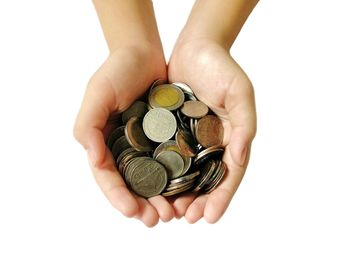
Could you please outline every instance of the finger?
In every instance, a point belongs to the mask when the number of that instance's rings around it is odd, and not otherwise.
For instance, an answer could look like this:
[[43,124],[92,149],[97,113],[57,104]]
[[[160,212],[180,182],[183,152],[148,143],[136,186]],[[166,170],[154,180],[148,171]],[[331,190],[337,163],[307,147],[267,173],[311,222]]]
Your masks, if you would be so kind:
[[158,195],[150,198],[148,200],[152,206],[156,209],[158,214],[160,218],[163,222],[167,222],[174,218],[175,213],[173,208],[166,199],[162,196]]
[[97,183],[105,195],[112,205],[124,215],[128,217],[133,217],[138,214],[139,210],[139,206],[134,196],[130,193],[125,184],[119,173],[115,167],[113,158],[110,152],[106,148],[106,158],[100,166],[93,165],[90,161],[90,165],[95,179]]
[[153,227],[157,224],[159,220],[159,216],[156,209],[145,199],[135,195],[135,197],[138,203],[139,211],[137,215],[134,217],[136,218],[143,222],[147,227]]
[[102,132],[111,111],[116,108],[116,101],[108,90],[111,90],[111,84],[107,78],[99,77],[93,77],[90,81],[87,88],[83,101],[74,126],[74,136],[83,146],[87,150],[93,165],[100,165],[103,161],[105,157],[105,148],[104,137]]
[[186,215],[185,214],[188,208],[193,201],[196,197],[197,196],[193,193],[187,193],[175,199],[174,203],[173,201],[173,206],[175,214],[175,216],[178,220],[179,219]]
[[208,223],[214,223],[218,221],[222,216],[226,210],[242,179],[248,162],[249,156],[249,148],[248,151],[248,157],[242,167],[234,162],[233,163],[230,151],[226,150],[223,159],[227,166],[227,170],[224,178],[217,188],[212,192],[209,195],[205,208],[204,213],[204,217]]
[[208,195],[200,195],[202,196],[198,196],[191,204],[188,208],[185,215],[186,220],[191,224],[192,224],[196,222],[202,218],[204,214],[204,211],[208,197]]

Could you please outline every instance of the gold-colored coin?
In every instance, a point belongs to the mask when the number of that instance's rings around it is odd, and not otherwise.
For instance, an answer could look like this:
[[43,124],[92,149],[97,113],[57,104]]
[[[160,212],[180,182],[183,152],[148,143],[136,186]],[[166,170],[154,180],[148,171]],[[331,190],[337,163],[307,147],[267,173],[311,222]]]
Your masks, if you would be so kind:
[[149,103],[152,108],[164,108],[169,110],[173,110],[177,109],[183,105],[184,101],[184,94],[181,89],[175,86],[175,85],[168,84],[165,84],[154,87],[150,92],[149,97]]

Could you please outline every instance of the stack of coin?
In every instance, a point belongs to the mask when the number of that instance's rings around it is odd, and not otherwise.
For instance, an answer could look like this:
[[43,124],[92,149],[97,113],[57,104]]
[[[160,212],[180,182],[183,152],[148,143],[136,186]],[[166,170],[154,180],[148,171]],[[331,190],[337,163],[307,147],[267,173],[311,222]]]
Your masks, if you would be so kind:
[[170,196],[188,191],[208,193],[215,189],[225,175],[226,169],[225,163],[221,161],[224,150],[222,145],[224,129],[220,119],[202,102],[198,100],[189,86],[178,82],[169,84],[159,80],[152,84],[145,99],[136,101],[117,118],[113,114],[113,122],[119,125],[107,137],[106,144],[112,153],[116,166],[130,189],[140,196],[147,198],[157,195]]

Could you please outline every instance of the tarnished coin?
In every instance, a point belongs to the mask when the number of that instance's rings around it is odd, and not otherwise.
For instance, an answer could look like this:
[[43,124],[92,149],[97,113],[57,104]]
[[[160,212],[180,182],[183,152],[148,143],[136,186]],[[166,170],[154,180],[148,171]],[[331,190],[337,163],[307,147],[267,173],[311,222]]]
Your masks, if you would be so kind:
[[151,151],[153,148],[151,143],[144,133],[142,126],[142,121],[140,118],[136,117],[131,117],[126,124],[125,133],[126,138],[131,146],[136,150],[139,151]]
[[179,127],[183,129],[184,130],[188,130],[190,129],[189,122],[189,118],[181,113],[182,112],[178,109],[176,112],[176,116],[178,121]]
[[131,148],[131,146],[126,139],[126,137],[124,136],[122,136],[114,142],[112,149],[112,155],[116,160],[120,153],[121,153],[128,148]]
[[120,153],[115,162],[117,166],[118,167],[122,159],[127,155],[133,152],[137,152],[136,151],[135,149],[131,147],[132,148],[127,148],[127,149]]
[[155,160],[157,156],[163,151],[174,151],[178,153],[182,158],[184,162],[184,166],[183,170],[181,174],[183,175],[184,174],[188,171],[191,166],[192,161],[190,157],[182,155],[180,150],[176,143],[177,142],[173,140],[169,140],[160,144],[154,151],[153,153],[153,157]]
[[178,130],[178,131],[175,136],[176,142],[180,150],[182,155],[190,157],[194,157],[195,156],[197,151],[196,147],[196,143],[192,135],[188,132],[184,130]]
[[200,175],[200,171],[195,171],[197,172],[194,172],[190,174],[182,176],[176,179],[171,180],[169,184],[169,186],[176,184],[185,182],[193,180]]
[[197,165],[201,164],[208,160],[209,159],[221,159],[224,152],[224,148],[221,147],[223,146],[213,146],[203,150],[197,154],[197,155],[194,159],[194,163]]
[[181,107],[184,102],[184,94],[181,89],[174,85],[168,84],[165,84],[154,87],[150,92],[149,95],[149,104],[150,104],[152,108],[164,108],[170,110],[174,110],[180,107]]
[[[119,172],[125,177],[125,171],[130,162],[137,157],[149,157],[148,153],[146,152],[139,152],[133,149],[133,151],[129,153],[126,154],[120,161],[118,167]],[[123,153],[120,154],[120,155],[121,156]]]
[[197,125],[196,128],[195,133],[197,141],[204,147],[207,148],[213,146],[222,145],[223,141],[224,129],[221,120],[217,117],[213,115],[207,115],[199,120]]
[[124,132],[125,126],[121,126],[112,131],[110,135],[108,136],[107,141],[106,143],[109,149],[112,150],[113,145],[116,140],[122,136],[126,135],[125,134]]
[[188,117],[193,118],[197,118],[195,119],[201,118],[207,115],[209,110],[209,108],[203,102],[199,101],[186,101],[182,106],[180,109],[183,114]]
[[163,165],[166,169],[168,177],[169,180],[174,179],[182,175],[182,172],[184,168],[184,162],[181,156],[177,152],[173,151],[162,151],[157,155],[156,160],[157,161]]
[[143,118],[146,113],[147,113],[148,109],[147,105],[145,102],[141,101],[135,101],[127,110],[122,113],[122,120],[125,125],[131,117],[134,117]]
[[161,194],[165,188],[167,183],[167,176],[166,169],[159,163],[151,158],[146,157],[143,161],[133,168],[132,173],[129,180],[130,186],[135,193],[143,197],[148,198]]
[[175,133],[177,128],[177,124],[175,116],[168,110],[161,108],[156,108],[150,110],[145,116],[143,120],[143,129],[146,136],[151,140],[159,143],[164,142],[172,138]]

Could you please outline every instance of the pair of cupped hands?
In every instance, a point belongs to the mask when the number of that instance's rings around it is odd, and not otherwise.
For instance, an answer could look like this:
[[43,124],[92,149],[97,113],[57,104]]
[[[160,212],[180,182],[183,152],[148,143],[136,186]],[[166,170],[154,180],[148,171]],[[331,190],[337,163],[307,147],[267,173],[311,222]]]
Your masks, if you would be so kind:
[[[248,77],[231,56],[228,48],[210,40],[204,39],[195,39],[186,41],[178,41],[167,66],[162,49],[150,47],[146,44],[138,44],[117,49],[111,53],[107,59],[90,80],[74,127],[74,135],[87,151],[90,165],[96,181],[111,204],[125,216],[140,219],[146,226],[153,227],[160,221],[167,222],[174,218],[185,217],[189,223],[195,223],[203,217],[209,223],[216,223],[225,212],[245,173],[249,159],[251,144],[256,132],[256,114],[253,87]],[[224,128],[224,142],[225,150],[223,159],[228,168],[226,175],[217,188],[209,194],[199,195],[191,193],[183,194],[177,197],[168,198],[157,196],[146,199],[139,196],[128,190],[120,174],[115,166],[113,156],[105,144],[105,139],[108,135],[108,119],[112,113],[125,111],[137,98],[144,94],[153,81],[159,79],[166,79],[170,82],[183,82],[189,85],[199,99],[207,105],[221,118]]]

